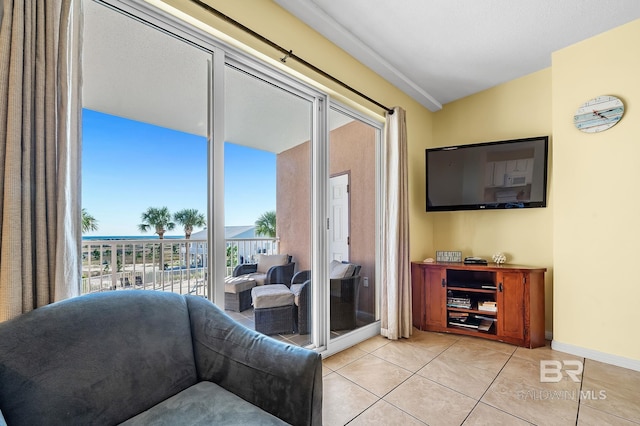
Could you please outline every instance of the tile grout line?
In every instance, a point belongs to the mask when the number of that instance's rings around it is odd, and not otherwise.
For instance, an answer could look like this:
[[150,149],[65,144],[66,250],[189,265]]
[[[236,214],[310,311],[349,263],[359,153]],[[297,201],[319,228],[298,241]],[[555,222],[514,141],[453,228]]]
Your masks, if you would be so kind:
[[[481,402],[482,398],[483,398],[494,383],[498,377],[512,358],[517,350],[517,347],[509,356],[509,357],[504,364],[496,374],[491,382],[482,394],[477,400],[474,406],[464,419],[462,423],[468,419],[471,414]],[[515,414],[507,412],[499,408],[492,405],[485,404],[495,409],[511,416],[522,420],[528,423],[533,424],[527,420],[515,415]]]
[[[374,394],[379,399],[376,402],[365,409],[346,423],[348,424],[354,421],[354,420],[380,401],[384,402],[415,419],[423,424],[428,424],[413,415],[400,407],[384,399],[388,395],[402,385],[415,376],[429,380],[439,385],[447,388],[458,393],[461,393],[428,378],[418,375],[418,371],[419,371],[428,365],[452,346],[460,340],[457,340],[440,351],[431,359],[414,372],[403,367],[395,363],[380,357],[371,352],[364,351],[373,356],[381,360],[410,372],[411,374],[383,395],[380,397]],[[373,393],[339,373],[336,369],[334,372],[338,373],[342,377],[370,393]],[[375,349],[374,352],[383,347],[387,344]],[[411,345],[411,346],[422,349],[415,345]],[[406,343],[410,344],[412,343],[408,342]],[[463,394],[461,395],[468,396]],[[363,358],[361,357],[357,359]],[[350,363],[345,365],[349,365]]]
[[584,357],[583,356],[582,361],[583,369],[581,373],[580,387],[578,397],[578,404],[576,414],[575,425],[577,426],[579,417],[580,410],[582,403],[582,398],[581,398],[584,381],[585,375],[584,366],[586,365],[586,361]]
[[[383,399],[389,394],[417,374],[418,371],[427,365],[443,352],[445,349],[421,367],[415,372],[407,369],[393,362],[389,361],[372,353],[391,343],[390,341],[370,352],[365,350],[360,349],[368,355],[371,355],[390,364],[403,369],[411,373],[407,378],[403,380],[397,385],[380,397],[362,386],[341,374],[340,374],[338,370],[333,370],[333,372],[369,393],[378,398],[375,402],[367,407],[347,422],[345,425],[350,423],[370,409],[376,404],[381,401],[386,403],[424,424],[426,423],[399,407]],[[362,358],[367,355],[362,356],[344,365],[340,369],[345,367]]]

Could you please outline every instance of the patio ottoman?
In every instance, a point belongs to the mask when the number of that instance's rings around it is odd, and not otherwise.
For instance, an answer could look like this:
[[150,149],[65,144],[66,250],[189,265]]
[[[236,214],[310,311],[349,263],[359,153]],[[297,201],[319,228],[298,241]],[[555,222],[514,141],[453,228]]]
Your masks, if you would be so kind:
[[271,284],[267,285],[254,287],[251,292],[253,302],[255,330],[266,335],[279,334],[279,333],[290,334],[294,333],[294,295],[286,285],[282,284]]
[[255,287],[256,283],[253,279],[245,277],[225,277],[225,310],[229,310],[239,312],[249,309],[251,306],[251,289]]

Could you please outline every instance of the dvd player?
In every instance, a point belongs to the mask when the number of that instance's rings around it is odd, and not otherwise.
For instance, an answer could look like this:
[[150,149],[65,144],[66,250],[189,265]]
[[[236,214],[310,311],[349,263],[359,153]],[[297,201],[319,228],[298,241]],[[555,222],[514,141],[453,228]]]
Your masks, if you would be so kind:
[[464,260],[464,264],[473,264],[486,265],[488,264],[487,260],[477,257],[466,257]]

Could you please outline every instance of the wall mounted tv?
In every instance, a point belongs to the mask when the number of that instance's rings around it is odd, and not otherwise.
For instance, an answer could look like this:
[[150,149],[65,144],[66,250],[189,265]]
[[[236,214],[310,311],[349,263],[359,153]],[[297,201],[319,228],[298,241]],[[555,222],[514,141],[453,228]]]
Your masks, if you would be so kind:
[[548,135],[537,137],[428,149],[426,151],[426,211],[447,211],[493,209],[546,207],[547,181]]

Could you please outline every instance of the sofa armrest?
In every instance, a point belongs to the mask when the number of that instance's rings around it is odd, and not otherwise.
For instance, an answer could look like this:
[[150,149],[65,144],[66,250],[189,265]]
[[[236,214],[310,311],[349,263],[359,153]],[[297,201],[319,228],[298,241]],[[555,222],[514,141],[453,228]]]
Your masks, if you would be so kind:
[[237,277],[243,275],[251,273],[255,273],[257,270],[257,264],[238,264],[234,269],[233,273],[233,277]]
[[292,425],[322,425],[322,362],[319,354],[310,350],[282,343],[247,328],[232,320],[217,307],[207,300],[196,296],[186,296],[189,309],[197,373],[199,380],[211,381]]
[[290,287],[292,278],[294,274],[295,266],[295,262],[290,263],[271,267],[267,272],[265,280],[265,284],[284,284],[288,287]]

